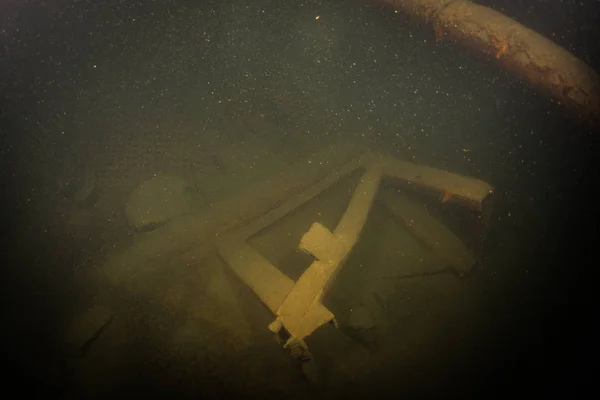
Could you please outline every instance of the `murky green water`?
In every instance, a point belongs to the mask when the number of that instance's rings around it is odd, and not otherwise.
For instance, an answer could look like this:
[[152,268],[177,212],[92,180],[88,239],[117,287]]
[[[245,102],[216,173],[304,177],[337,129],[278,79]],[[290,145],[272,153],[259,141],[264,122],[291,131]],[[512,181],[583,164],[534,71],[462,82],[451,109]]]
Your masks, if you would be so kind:
[[[3,342],[7,365],[29,390],[40,390],[44,397],[98,398],[119,395],[187,397],[343,397],[383,395],[501,393],[524,384],[525,390],[551,390],[553,378],[567,376],[563,368],[585,353],[588,297],[579,279],[588,275],[589,244],[595,241],[595,191],[599,168],[590,162],[598,150],[598,136],[591,135],[592,128],[565,118],[560,108],[545,102],[494,64],[452,44],[435,41],[433,31],[369,2],[267,1],[100,3],[64,1],[52,3],[11,3],[2,7],[2,108],[3,212],[6,306]],[[193,240],[184,228],[153,242],[143,238],[161,231],[136,232],[127,220],[124,206],[135,187],[158,174],[174,175],[190,183],[185,194],[191,198],[191,215],[212,215],[215,206],[232,198],[231,220],[220,231],[247,223],[235,212],[250,189],[329,146],[340,146],[330,154],[375,152],[484,180],[495,188],[493,211],[476,266],[464,277],[457,276],[382,207],[375,205],[360,240],[326,299],[341,328],[325,327],[307,340],[322,368],[319,385],[311,385],[266,328],[274,317],[227,266],[209,240]],[[274,265],[296,280],[312,259],[296,250],[300,238],[315,219],[332,229],[344,211],[354,183],[344,181],[293,214],[254,236],[249,242]],[[63,342],[70,325],[97,303],[109,308],[114,317],[80,359],[65,359]],[[121,274],[113,275],[105,266],[134,248]],[[448,221],[457,220],[451,208],[441,208]],[[431,207],[441,207],[438,198],[430,196]]]

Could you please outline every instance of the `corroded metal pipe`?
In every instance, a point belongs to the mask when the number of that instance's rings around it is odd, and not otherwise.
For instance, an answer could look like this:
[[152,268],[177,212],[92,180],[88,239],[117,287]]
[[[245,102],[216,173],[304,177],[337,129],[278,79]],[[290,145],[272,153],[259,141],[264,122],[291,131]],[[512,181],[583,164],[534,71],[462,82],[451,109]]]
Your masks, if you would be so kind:
[[592,68],[569,52],[548,39],[497,11],[465,0],[375,0],[389,5],[396,11],[433,25],[437,40],[448,39],[474,49],[499,62],[505,69],[518,76],[552,101],[564,106],[572,114],[578,118],[597,124],[600,120],[600,78]]

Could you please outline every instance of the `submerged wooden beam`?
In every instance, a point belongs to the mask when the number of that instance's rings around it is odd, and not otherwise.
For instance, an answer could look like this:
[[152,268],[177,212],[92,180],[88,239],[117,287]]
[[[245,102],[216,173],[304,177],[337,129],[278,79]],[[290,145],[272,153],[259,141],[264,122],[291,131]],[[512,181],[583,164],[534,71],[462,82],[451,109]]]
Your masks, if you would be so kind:
[[301,276],[296,283],[277,312],[277,320],[295,340],[302,340],[318,328],[333,319],[333,314],[323,307],[321,303],[323,296],[335,278],[357,240],[363,227],[378,189],[382,174],[379,168],[372,166],[367,169],[355,191],[348,207],[336,229],[332,233],[316,222],[302,239],[300,248],[312,254],[317,258]]
[[519,77],[551,100],[566,107],[568,111],[579,118],[596,124],[600,123],[600,77],[592,68],[569,52],[548,39],[497,11],[465,0],[376,0],[416,19],[433,25],[437,40],[449,39],[475,50],[498,62],[508,71]]
[[439,169],[412,163],[396,159],[392,157],[383,155],[368,155],[371,159],[370,162],[380,165],[385,175],[422,187],[438,191],[442,194],[442,200],[445,202],[457,202],[469,208],[479,211],[483,211],[485,199],[491,195],[493,191],[491,186],[487,183],[481,180],[475,178],[467,177]]

